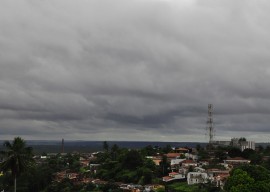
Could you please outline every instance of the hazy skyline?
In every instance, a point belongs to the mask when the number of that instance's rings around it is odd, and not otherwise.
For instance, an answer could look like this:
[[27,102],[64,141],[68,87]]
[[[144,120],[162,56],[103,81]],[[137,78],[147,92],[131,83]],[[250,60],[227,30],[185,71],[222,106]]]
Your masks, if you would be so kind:
[[268,23],[270,2],[265,0],[254,1],[228,0],[183,0],[179,1],[175,0],[55,0],[44,1],[38,0],[22,0],[18,1],[0,0],[0,139],[11,139],[17,135],[27,139],[51,139],[96,140],[189,141],[207,141],[206,133],[207,105],[212,102],[214,109],[214,124],[217,140],[228,139],[232,137],[244,137],[257,141],[269,142],[270,108],[270,53],[270,27]]

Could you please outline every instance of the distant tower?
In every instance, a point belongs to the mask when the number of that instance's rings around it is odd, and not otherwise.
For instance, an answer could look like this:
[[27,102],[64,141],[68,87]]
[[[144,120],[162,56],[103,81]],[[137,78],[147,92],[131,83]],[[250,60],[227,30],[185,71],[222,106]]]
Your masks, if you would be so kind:
[[208,104],[208,112],[207,127],[207,133],[209,137],[209,146],[212,146],[214,135],[213,119],[213,106],[212,104]]
[[62,137],[62,142],[61,153],[64,153],[64,139]]

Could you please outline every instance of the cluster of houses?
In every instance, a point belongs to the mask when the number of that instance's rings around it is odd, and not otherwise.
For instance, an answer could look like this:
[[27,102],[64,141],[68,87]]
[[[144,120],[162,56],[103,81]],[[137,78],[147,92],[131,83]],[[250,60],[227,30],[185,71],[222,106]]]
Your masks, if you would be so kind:
[[[210,182],[215,186],[223,188],[226,181],[229,176],[229,173],[234,166],[245,164],[249,164],[250,161],[241,157],[231,158],[227,158],[223,163],[219,163],[218,168],[207,168],[209,164],[210,160],[198,160],[198,153],[196,149],[186,148],[174,148],[174,152],[165,154],[161,155],[158,154],[154,156],[147,156],[146,158],[152,159],[153,162],[158,166],[160,166],[164,155],[166,156],[167,161],[170,165],[169,169],[170,171],[168,175],[163,177],[162,180],[165,184],[166,183],[177,181],[187,182],[188,185],[209,183]],[[65,179],[69,179],[75,184],[86,184],[91,183],[97,185],[102,185],[107,184],[107,181],[103,181],[99,179],[90,178],[87,174],[83,173],[73,172],[69,170],[65,170],[60,172],[55,173],[55,181],[60,182]],[[101,164],[96,164],[92,163],[98,153],[90,153],[88,154],[84,154],[80,156],[80,166],[85,169],[90,173],[96,173]],[[144,191],[145,192],[155,189],[161,186],[157,185],[150,185],[144,186],[132,184],[116,183],[123,191],[140,192]],[[234,138],[233,143],[234,145],[239,144],[239,146],[242,150],[248,147],[254,148],[254,144],[246,141],[237,142]],[[50,155],[46,156],[41,156],[40,161],[50,157]],[[63,156],[66,154],[62,154]]]
[[[233,167],[245,164],[249,164],[250,160],[245,159],[241,157],[228,158],[222,163],[218,164],[219,169],[215,168],[207,168],[211,159],[204,160],[198,161],[198,158],[196,149],[181,148],[177,148],[174,153],[170,153],[166,154],[167,160],[170,164],[169,170],[172,171],[167,175],[162,178],[163,182],[167,182],[180,181],[184,182],[186,181],[188,185],[197,184],[202,184],[210,182],[215,186],[223,188],[231,170]],[[162,160],[162,156],[156,156],[146,157],[152,159],[158,166]]]

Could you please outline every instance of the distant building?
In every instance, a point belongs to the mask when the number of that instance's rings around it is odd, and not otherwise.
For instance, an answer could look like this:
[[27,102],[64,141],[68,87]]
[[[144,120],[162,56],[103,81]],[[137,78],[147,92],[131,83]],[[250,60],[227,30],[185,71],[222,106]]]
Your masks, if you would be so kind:
[[214,144],[216,146],[230,146],[231,142],[232,141],[214,141],[213,145]]
[[255,142],[253,141],[243,141],[245,142],[241,142],[240,147],[241,151],[244,151],[246,149],[251,149],[255,150]]
[[231,141],[214,141],[213,144],[215,146],[230,146],[239,148],[242,152],[243,151],[246,149],[251,149],[255,150],[255,142],[253,141],[248,141],[244,138],[232,138]]

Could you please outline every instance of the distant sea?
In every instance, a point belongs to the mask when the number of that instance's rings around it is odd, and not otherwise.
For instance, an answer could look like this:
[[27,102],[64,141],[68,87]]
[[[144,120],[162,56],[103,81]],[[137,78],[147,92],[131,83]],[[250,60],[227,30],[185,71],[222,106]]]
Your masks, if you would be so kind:
[[[194,142],[168,142],[148,141],[150,142],[142,141],[107,141],[110,147],[111,146],[115,144],[122,148],[135,149],[139,149],[147,146],[150,145],[154,147],[156,146],[160,147],[164,147],[167,145],[169,145],[173,147],[196,147],[197,144],[200,144],[202,147],[206,145],[206,143]],[[105,141],[75,141],[65,140],[64,143],[64,151],[65,153],[76,152],[81,152],[79,153],[88,152],[92,152],[99,151],[103,149],[103,142]],[[61,153],[62,149],[62,142],[61,140],[57,141],[41,140],[27,140],[26,142],[28,146],[34,147],[33,148],[35,154],[50,153]],[[3,144],[2,146],[3,141],[0,141],[0,148],[2,148]]]
[[[115,144],[122,148],[135,149],[139,149],[147,146],[150,145],[154,147],[156,146],[160,147],[164,147],[167,145],[169,145],[173,147],[188,147],[193,148],[197,146],[198,144],[203,147],[208,143],[198,142],[167,142],[151,141],[145,142],[147,141],[107,141],[110,147]],[[66,153],[77,152],[81,153],[88,152],[92,152],[99,151],[103,149],[103,142],[105,141],[75,141],[65,140],[64,143],[64,152]],[[27,140],[27,145],[32,147],[34,151],[35,154],[50,153],[61,153],[62,151],[62,142],[61,140],[57,141],[56,140],[52,141],[48,140]],[[265,147],[270,144],[268,143],[256,143],[256,146],[262,145],[261,146]],[[0,150],[1,148],[2,150],[3,146],[2,143],[4,142],[0,140]]]

